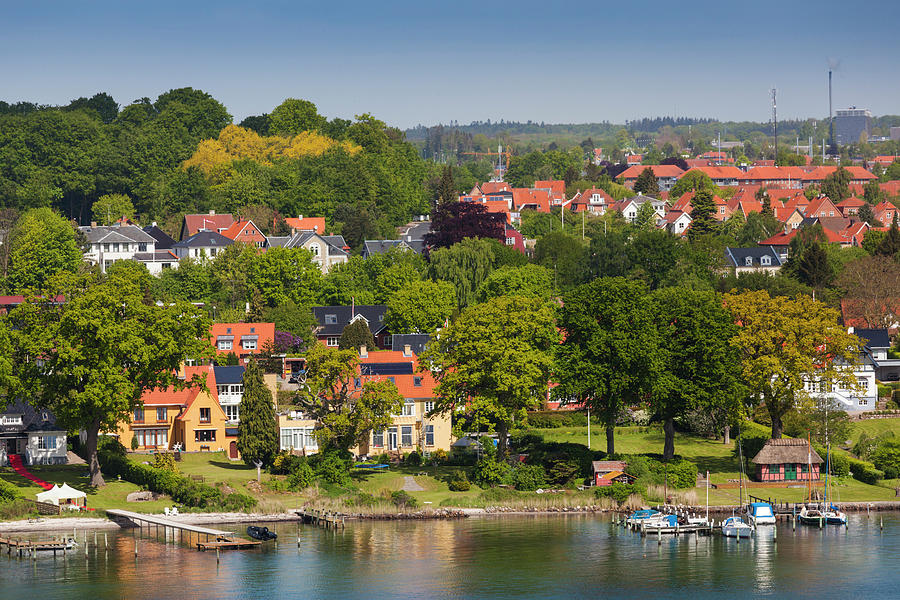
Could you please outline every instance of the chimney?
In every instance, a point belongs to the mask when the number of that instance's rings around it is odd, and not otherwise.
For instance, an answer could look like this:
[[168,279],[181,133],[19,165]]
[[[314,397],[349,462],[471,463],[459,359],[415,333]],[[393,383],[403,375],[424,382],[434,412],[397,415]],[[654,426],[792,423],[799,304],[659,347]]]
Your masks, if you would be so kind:
[[155,221],[153,221],[151,226],[153,227],[157,227],[157,222]]
[[403,355],[406,357],[411,357],[412,355],[411,345],[409,344],[405,344],[403,348]]
[[359,349],[359,352],[360,358],[364,359],[368,357],[367,349],[366,345],[361,345]]
[[298,214],[298,220],[302,220],[303,219],[303,215],[302,214]]

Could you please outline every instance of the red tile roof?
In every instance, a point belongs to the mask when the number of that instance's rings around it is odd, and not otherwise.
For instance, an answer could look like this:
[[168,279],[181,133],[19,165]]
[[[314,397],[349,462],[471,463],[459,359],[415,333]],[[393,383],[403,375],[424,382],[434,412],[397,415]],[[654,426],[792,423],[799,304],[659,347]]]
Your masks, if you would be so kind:
[[530,207],[541,212],[550,212],[550,191],[527,188],[513,188],[513,208],[517,211],[526,205],[534,205]]
[[[226,354],[233,352],[240,357],[259,352],[268,345],[274,342],[275,323],[214,323],[210,329],[211,341],[218,354]],[[221,336],[233,336],[232,350],[218,350],[216,339]],[[242,348],[240,342],[242,336],[257,336],[256,350],[246,350]]]
[[680,177],[684,172],[681,168],[675,165],[635,165],[630,167],[619,175],[625,179],[636,179],[645,168],[650,168],[656,177]]
[[266,238],[259,230],[257,226],[252,221],[241,219],[225,230],[220,233],[224,236],[235,241],[264,241]]
[[565,199],[566,195],[566,189],[565,182],[560,180],[542,180],[534,182],[533,189],[540,190],[549,189],[552,197],[556,200],[560,198]]
[[286,224],[292,229],[299,231],[314,231],[321,235],[325,234],[326,227],[325,218],[321,217],[304,217],[290,217],[285,219]]
[[482,193],[486,194],[494,192],[508,191],[512,190],[512,189],[507,182],[500,181],[498,182],[486,182],[481,184],[480,186]]
[[186,238],[202,230],[206,230],[218,232],[229,228],[234,222],[233,215],[227,214],[192,214],[184,216],[184,225],[187,231],[183,237]]
[[[374,351],[368,353],[368,357],[360,359],[360,365],[391,363],[409,363],[412,368],[413,374],[391,375],[398,390],[404,398],[431,398],[435,397],[434,388],[436,383],[429,371],[418,372],[418,357],[414,354],[410,357],[404,356],[403,351]],[[385,379],[389,376],[366,376],[367,379]],[[415,385],[415,378],[419,378],[420,385]]]

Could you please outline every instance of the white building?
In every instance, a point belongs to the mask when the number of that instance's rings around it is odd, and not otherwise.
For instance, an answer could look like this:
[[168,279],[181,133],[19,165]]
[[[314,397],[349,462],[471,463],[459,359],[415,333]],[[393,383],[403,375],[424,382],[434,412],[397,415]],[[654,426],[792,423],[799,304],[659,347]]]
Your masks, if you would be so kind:
[[157,240],[142,229],[133,225],[116,224],[111,226],[97,226],[93,224],[89,226],[79,227],[90,246],[83,256],[86,261],[100,266],[101,272],[105,272],[112,263],[122,260],[134,260],[146,265],[151,274],[159,275],[163,269],[177,268],[177,258],[170,250],[156,250]]

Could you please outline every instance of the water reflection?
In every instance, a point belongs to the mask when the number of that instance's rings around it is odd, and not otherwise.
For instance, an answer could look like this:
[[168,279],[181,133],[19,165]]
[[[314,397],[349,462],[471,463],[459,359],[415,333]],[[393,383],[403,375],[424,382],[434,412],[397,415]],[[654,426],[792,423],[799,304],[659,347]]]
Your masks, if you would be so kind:
[[728,594],[734,597],[853,597],[892,596],[896,591],[892,579],[900,552],[900,520],[896,514],[885,514],[885,531],[879,530],[879,515],[868,518],[853,514],[847,528],[778,525],[777,542],[772,527],[761,529],[754,539],[740,542],[715,536],[644,537],[613,525],[606,518],[588,515],[476,518],[454,521],[348,523],[345,530],[334,531],[283,523],[275,525],[280,541],[258,550],[222,553],[218,564],[214,553],[200,553],[172,535],[146,536],[129,532],[109,532],[109,549],[94,546],[92,533],[87,556],[82,547],[64,557],[43,557],[34,561],[3,555],[0,570],[0,596],[47,598],[371,598],[458,598],[683,597],[702,598]]

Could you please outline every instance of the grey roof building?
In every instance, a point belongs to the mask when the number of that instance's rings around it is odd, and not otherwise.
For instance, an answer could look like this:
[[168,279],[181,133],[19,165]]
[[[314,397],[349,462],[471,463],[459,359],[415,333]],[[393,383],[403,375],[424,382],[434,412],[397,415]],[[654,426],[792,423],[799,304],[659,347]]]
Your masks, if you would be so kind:
[[187,257],[196,259],[205,256],[213,259],[217,254],[229,246],[233,245],[234,241],[229,238],[216,232],[206,230],[202,230],[172,245],[172,250],[179,259]]
[[[78,227],[90,245],[84,255],[84,260],[100,266],[101,272],[105,272],[108,267],[113,263],[120,260],[139,260],[135,255],[156,252],[156,239],[137,226],[117,224],[109,226],[99,226],[93,225]],[[159,272],[148,265],[151,273],[155,274]]]
[[382,254],[393,248],[399,248],[413,251],[420,254],[424,252],[425,246],[423,239],[413,240],[402,240],[365,240],[362,255],[364,259],[376,254]]
[[10,455],[22,456],[22,462],[27,465],[36,464],[67,464],[67,456],[66,431],[58,426],[52,412],[46,409],[37,408],[22,400],[15,400],[0,412],[0,466],[8,466]]
[[429,334],[396,334],[391,337],[393,351],[404,351],[408,345],[411,352],[417,355],[421,354],[425,349],[431,337]]
[[174,239],[157,226],[155,222],[151,226],[145,227],[142,230],[156,240],[156,250],[162,250],[171,249],[174,244],[176,243]]
[[730,247],[726,247],[725,252],[725,257],[727,266],[735,269],[735,272],[753,271],[776,271],[780,269],[783,264],[782,258],[773,246],[757,246],[748,248]]
[[325,274],[335,265],[347,262],[349,258],[349,250],[343,237],[339,235],[325,236],[312,231],[297,231],[293,235],[285,237],[268,237],[268,247],[301,248],[306,248],[313,256],[313,260]]
[[315,332],[316,338],[330,346],[337,346],[340,336],[347,325],[358,319],[363,319],[367,324],[375,339],[377,346],[382,349],[387,349],[391,347],[390,335],[386,328],[384,323],[387,307],[383,305],[356,305],[352,306],[333,306],[313,307],[312,312],[318,324]]

